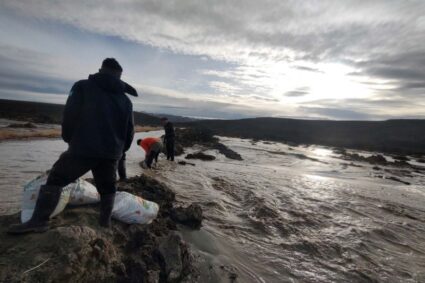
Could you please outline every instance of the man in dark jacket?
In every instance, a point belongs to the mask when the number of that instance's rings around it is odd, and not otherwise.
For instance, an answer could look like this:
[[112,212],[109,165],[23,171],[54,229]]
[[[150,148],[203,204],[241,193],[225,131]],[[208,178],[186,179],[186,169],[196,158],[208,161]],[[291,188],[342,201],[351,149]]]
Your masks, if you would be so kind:
[[62,138],[68,145],[68,150],[62,154],[52,168],[45,185],[41,186],[34,212],[30,220],[22,224],[11,226],[8,233],[16,234],[47,231],[48,227],[49,217],[57,205],[63,188],[87,172],[91,170],[93,174],[96,187],[101,197],[99,222],[101,226],[110,227],[111,217],[116,189],[115,185],[116,179],[117,164],[123,153],[129,149],[134,135],[134,126],[131,100],[123,93],[128,92],[133,95],[137,96],[137,92],[130,86],[120,80],[122,68],[114,58],[108,58],[103,61],[102,66],[98,73],[89,76],[88,80],[82,80],[75,83],[71,90],[64,109],[62,125]]
[[165,132],[164,141],[166,147],[167,155],[167,160],[175,161],[174,160],[174,152],[175,136],[173,124],[166,118],[164,117],[160,119],[164,127]]

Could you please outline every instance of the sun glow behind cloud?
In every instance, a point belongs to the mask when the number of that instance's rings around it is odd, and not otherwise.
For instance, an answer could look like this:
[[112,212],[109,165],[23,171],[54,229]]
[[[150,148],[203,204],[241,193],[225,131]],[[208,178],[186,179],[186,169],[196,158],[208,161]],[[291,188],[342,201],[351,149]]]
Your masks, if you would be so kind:
[[[2,63],[5,69],[16,69],[16,78],[0,81],[0,87],[15,88],[21,92],[31,87],[25,69],[30,61],[38,67],[32,73],[47,74],[50,79],[54,77],[69,81],[79,79],[96,70],[103,56],[116,56],[125,66],[125,76],[131,83],[143,86],[140,90],[149,92],[151,101],[136,104],[143,106],[163,104],[164,110],[177,111],[176,104],[189,113],[202,105],[204,112],[217,111],[212,105],[221,109],[213,115],[223,115],[227,117],[272,116],[315,117],[345,119],[378,119],[396,117],[419,117],[423,113],[425,88],[423,63],[425,59],[423,14],[425,6],[423,1],[337,1],[246,1],[242,4],[237,2],[218,1],[201,3],[196,1],[79,1],[22,1],[0,2]],[[10,48],[16,47],[29,54],[41,54],[38,60],[17,60],[19,55],[4,51],[6,44]],[[42,87],[36,84],[35,90],[42,92]],[[154,91],[162,100],[155,99]]]

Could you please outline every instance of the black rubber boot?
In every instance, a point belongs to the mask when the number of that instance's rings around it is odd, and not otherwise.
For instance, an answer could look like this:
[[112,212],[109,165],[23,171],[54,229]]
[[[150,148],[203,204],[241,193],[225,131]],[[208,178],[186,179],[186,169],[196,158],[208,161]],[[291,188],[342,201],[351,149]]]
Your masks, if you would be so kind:
[[100,211],[100,215],[99,222],[100,226],[107,228],[111,228],[111,217],[114,204],[115,197],[115,193],[111,194],[109,194],[101,195]]
[[46,232],[49,228],[49,218],[55,209],[59,201],[62,190],[62,188],[58,186],[53,186],[43,185],[40,189],[35,208],[32,216],[30,220],[26,222],[21,224],[11,225],[7,232],[10,234],[22,234],[32,232]]

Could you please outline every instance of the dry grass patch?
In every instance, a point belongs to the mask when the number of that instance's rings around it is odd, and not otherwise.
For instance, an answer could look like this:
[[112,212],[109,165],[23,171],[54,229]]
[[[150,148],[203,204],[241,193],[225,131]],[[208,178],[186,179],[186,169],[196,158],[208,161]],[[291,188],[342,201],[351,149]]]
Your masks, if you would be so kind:
[[[4,128],[0,128],[0,141],[7,140],[22,139],[45,138],[57,138],[61,137],[61,128],[51,129],[43,129],[37,128],[33,129],[21,128],[10,128],[6,127]],[[162,129],[160,127],[144,126],[135,126],[135,132],[145,132],[158,130]]]
[[5,128],[1,128],[0,131],[0,141],[4,140],[19,139],[43,138],[57,138],[61,136],[61,130],[59,129],[21,129]]

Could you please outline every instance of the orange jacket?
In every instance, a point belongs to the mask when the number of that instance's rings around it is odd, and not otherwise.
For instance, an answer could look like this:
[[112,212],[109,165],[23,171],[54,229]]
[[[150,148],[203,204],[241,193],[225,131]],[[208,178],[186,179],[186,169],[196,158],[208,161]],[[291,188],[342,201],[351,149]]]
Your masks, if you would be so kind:
[[140,144],[140,145],[144,150],[147,153],[149,153],[150,149],[151,149],[152,145],[158,142],[160,142],[160,138],[148,137],[143,139],[142,140]]

